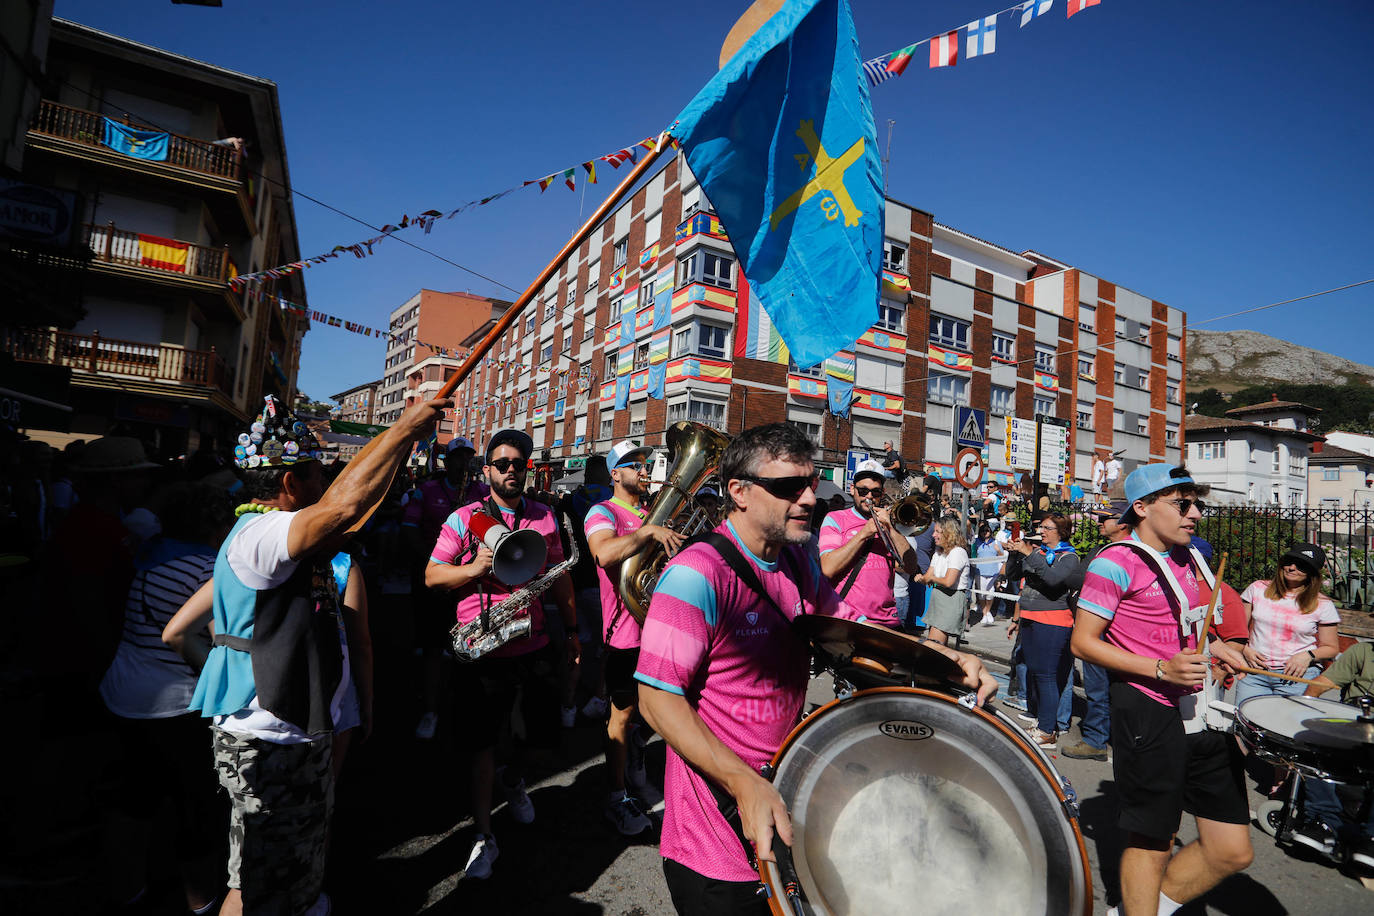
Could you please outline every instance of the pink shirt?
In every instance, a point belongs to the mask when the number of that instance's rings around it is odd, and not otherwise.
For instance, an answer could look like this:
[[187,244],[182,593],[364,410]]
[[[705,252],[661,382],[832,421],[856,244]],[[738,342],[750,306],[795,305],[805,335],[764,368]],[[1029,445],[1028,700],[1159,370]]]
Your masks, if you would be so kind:
[[[1133,548],[1109,544],[1101,550],[1089,565],[1077,605],[1079,610],[1093,613],[1110,621],[1104,637],[1111,644],[1139,656],[1168,660],[1184,648],[1194,648],[1195,640],[1190,636],[1184,641],[1180,627],[1181,609],[1176,607],[1172,593],[1159,576]],[[1199,605],[1201,592],[1185,546],[1160,555],[1172,570],[1192,608]],[[1161,704],[1176,706],[1178,697],[1199,690],[1161,682],[1152,677],[1142,678],[1113,672],[1113,678],[1126,681]]]
[[[739,580],[709,544],[693,544],[669,561],[653,595],[644,626],[636,679],[653,687],[684,696],[712,733],[754,770],[769,762],[799,718],[809,677],[809,647],[784,624],[778,611]],[[661,854],[708,878],[733,881],[757,880],[736,836],[723,817],[702,778],[670,746],[667,757]],[[740,543],[729,522],[715,529],[733,539],[748,562],[753,564],[763,587],[790,621],[805,612],[856,619],[858,614],[842,602],[821,573],[818,558],[803,547],[788,547],[776,563],[764,563]]]
[[[879,536],[873,535],[871,547],[851,588],[845,597],[846,603],[860,610],[868,622],[893,627],[898,625],[893,584],[894,572],[900,564],[889,552],[886,545]],[[853,508],[828,512],[819,530],[819,553],[824,554],[841,547],[849,542],[868,521]],[[830,583],[839,591],[853,570],[853,565]]]
[[[620,571],[620,563],[607,568],[596,565],[603,615],[602,620],[610,634],[607,643],[610,647],[620,649],[634,649],[640,647],[641,625],[629,612],[619,595],[617,587]],[[588,541],[595,532],[608,531],[615,537],[621,537],[638,529],[643,525],[644,511],[615,498],[595,504],[586,515],[585,530]]]
[[[474,512],[483,508],[483,502],[473,502],[454,511],[442,525],[430,561],[434,563],[458,565],[469,561],[470,539],[468,535],[468,523]],[[459,624],[466,624],[479,616],[485,599],[487,606],[498,603],[514,590],[489,575],[456,590],[456,619]],[[565,558],[554,513],[546,504],[524,498],[519,527],[535,530],[544,536],[548,550],[545,564],[534,578]],[[532,619],[531,634],[527,637],[513,641],[490,653],[492,657],[506,657],[522,655],[543,647],[549,642],[541,600],[535,600],[529,611]],[[501,508],[504,523],[510,528],[514,523],[514,510]]]
[[445,520],[457,506],[486,498],[489,491],[487,485],[477,480],[471,480],[463,499],[450,486],[445,478],[427,480],[419,486],[418,491],[406,504],[403,510],[401,524],[418,528],[422,537],[427,541],[436,538]]
[[1316,608],[1309,614],[1302,613],[1294,597],[1286,596],[1276,602],[1264,596],[1269,582],[1256,580],[1247,588],[1240,598],[1251,605],[1249,645],[1263,656],[1267,667],[1276,669],[1284,667],[1293,654],[1315,649],[1318,625],[1340,623],[1339,613],[1332,602],[1324,596],[1319,598]]

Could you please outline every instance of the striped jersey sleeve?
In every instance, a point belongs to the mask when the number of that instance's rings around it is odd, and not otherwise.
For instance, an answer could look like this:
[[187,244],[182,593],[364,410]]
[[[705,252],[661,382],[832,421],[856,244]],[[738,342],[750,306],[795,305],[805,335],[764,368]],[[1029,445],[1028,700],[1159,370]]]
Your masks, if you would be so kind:
[[467,531],[466,525],[458,512],[454,510],[441,527],[429,561],[450,566],[463,554]]
[[690,564],[686,556],[664,570],[653,595],[643,629],[638,667],[635,677],[644,684],[683,696],[707,658],[712,630],[717,620],[718,606],[716,586],[704,571]]
[[825,553],[843,546],[844,542],[843,534],[839,525],[832,512],[823,520],[818,533],[819,553]]
[[1133,555],[1129,551],[1117,550],[1107,554],[1099,554],[1089,564],[1078,600],[1077,607],[1109,620],[1113,619],[1119,604],[1129,588],[1131,573],[1129,569]]
[[585,520],[585,532],[588,537],[599,531],[609,531],[614,535],[616,531],[616,521],[610,509],[606,505],[598,504],[587,513]]

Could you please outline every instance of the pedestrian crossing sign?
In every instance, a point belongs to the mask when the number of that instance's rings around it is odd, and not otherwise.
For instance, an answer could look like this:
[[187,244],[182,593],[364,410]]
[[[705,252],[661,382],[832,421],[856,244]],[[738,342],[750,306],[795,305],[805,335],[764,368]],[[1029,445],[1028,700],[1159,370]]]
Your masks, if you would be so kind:
[[986,442],[986,414],[984,410],[968,407],[958,407],[956,415],[956,437],[957,447],[978,449],[982,449]]

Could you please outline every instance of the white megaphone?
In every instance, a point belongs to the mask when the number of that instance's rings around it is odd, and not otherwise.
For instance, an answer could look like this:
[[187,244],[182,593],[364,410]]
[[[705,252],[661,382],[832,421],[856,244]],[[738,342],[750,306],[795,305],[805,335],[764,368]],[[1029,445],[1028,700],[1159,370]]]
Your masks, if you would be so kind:
[[501,582],[509,586],[516,586],[528,581],[543,568],[547,557],[547,544],[540,533],[531,529],[520,529],[513,531],[501,522],[484,513],[476,512],[469,519],[468,528],[475,538],[491,550],[493,555],[492,574]]

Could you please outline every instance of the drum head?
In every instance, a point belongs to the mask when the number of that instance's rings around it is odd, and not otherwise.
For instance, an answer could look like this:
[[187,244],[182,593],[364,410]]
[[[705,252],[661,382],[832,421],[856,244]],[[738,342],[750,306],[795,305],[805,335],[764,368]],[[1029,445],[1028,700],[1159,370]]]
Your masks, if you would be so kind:
[[[804,722],[779,755],[774,782],[791,812],[795,832],[793,854],[803,893],[816,914],[864,914],[920,912],[925,916],[965,915],[974,901],[978,910],[1000,915],[1089,913],[1092,903],[1080,833],[1064,809],[1055,785],[1037,763],[1049,763],[995,725],[994,717],[960,707],[951,697],[918,690],[888,689],[861,692],[822,709]],[[782,899],[774,868],[764,870],[777,900]]]
[[1288,739],[1288,743],[1340,749],[1354,747],[1357,742],[1319,734],[1303,726],[1304,720],[1319,718],[1356,718],[1360,711],[1355,707],[1334,701],[1313,697],[1273,695],[1252,697],[1238,707],[1237,716],[1250,725],[1272,735]]

